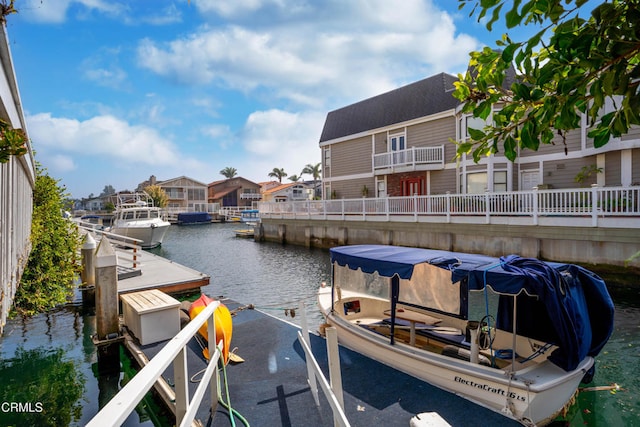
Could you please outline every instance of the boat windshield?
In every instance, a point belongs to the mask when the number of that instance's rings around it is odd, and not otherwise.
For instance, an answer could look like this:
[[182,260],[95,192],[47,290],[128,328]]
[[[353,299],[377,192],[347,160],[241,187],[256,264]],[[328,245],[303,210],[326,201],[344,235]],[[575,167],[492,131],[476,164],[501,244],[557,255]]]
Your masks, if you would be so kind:
[[149,215],[148,211],[146,211],[142,210],[144,211],[139,211],[137,217],[139,219],[146,219],[150,216]]
[[374,297],[390,299],[390,278],[381,276],[377,272],[371,273],[366,273],[361,270],[352,270],[347,266],[341,266],[334,262],[334,273],[333,282],[334,286],[338,286],[343,289]]

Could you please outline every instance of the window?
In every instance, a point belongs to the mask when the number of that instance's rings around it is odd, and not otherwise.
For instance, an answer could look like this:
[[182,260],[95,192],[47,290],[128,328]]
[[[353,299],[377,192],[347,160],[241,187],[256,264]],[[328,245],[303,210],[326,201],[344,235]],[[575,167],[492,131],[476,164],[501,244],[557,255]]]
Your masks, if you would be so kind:
[[481,130],[486,126],[486,121],[482,119],[474,117],[471,115],[466,115],[461,117],[460,122],[460,136],[462,140],[466,139],[470,136],[468,129],[470,128],[474,129]]
[[323,166],[322,170],[323,176],[328,177],[330,176],[331,154],[331,152],[330,148],[325,148],[323,151]]
[[405,150],[405,138],[404,134],[399,134],[401,135],[394,135],[390,136],[390,150],[393,151],[400,151]]
[[493,177],[493,191],[496,192],[503,192],[507,191],[507,171],[495,171]]
[[467,176],[467,184],[466,193],[471,194],[477,194],[484,193],[487,188],[487,172],[479,172],[477,173],[469,173]]

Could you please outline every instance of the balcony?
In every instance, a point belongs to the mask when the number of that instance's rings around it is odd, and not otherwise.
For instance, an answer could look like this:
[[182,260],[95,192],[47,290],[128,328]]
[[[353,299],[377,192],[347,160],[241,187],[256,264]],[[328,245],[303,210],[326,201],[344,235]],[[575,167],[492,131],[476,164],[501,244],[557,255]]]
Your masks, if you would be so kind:
[[374,174],[379,175],[396,172],[431,170],[439,170],[444,169],[444,145],[439,146],[425,147],[412,147],[408,149],[377,154],[373,154],[373,164]]

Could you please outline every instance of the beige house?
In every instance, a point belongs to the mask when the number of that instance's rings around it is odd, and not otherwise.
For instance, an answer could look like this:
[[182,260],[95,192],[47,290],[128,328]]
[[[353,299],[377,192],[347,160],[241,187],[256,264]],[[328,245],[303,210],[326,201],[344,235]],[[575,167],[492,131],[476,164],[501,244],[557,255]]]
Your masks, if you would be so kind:
[[162,188],[166,193],[168,197],[168,201],[167,208],[176,211],[208,211],[203,207],[208,204],[207,195],[207,184],[201,182],[185,176],[179,177],[155,183]]
[[640,129],[634,129],[628,135],[611,141],[601,148],[594,148],[592,140],[586,136],[588,131],[585,119],[582,128],[569,133],[565,146],[560,139],[555,145],[542,145],[538,151],[523,151],[514,163],[499,153],[483,159],[477,165],[471,156],[455,159],[456,146],[452,141],[465,141],[468,137],[467,129],[483,127],[479,120],[460,113],[461,105],[452,95],[457,77],[442,73],[328,113],[319,142],[322,151],[323,199],[346,198],[452,194],[467,194],[491,192],[529,190],[534,187],[560,189],[594,185],[601,186],[628,186],[640,183]]

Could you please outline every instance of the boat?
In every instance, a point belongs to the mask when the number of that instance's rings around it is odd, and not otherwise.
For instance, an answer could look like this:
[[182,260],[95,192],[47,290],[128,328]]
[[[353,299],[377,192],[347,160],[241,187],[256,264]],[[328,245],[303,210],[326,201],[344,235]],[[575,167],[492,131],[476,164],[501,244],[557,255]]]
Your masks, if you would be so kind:
[[[223,346],[221,351],[225,365],[228,363],[230,355],[230,347],[232,335],[232,318],[229,310],[222,302],[214,312],[214,321],[216,333],[216,340],[223,342]],[[215,300],[202,293],[202,295],[190,305],[189,312],[189,316],[192,321],[206,306]],[[207,342],[208,340],[208,332],[207,321],[198,330],[199,335]],[[206,359],[209,359],[208,345],[203,351],[203,354]]]
[[260,222],[259,211],[258,209],[249,209],[241,212],[240,217],[240,221],[248,225],[256,227],[259,222]]
[[235,229],[234,232],[236,236],[236,237],[249,238],[253,238],[255,234],[255,230],[252,228],[248,228],[250,229]]
[[544,425],[553,421],[563,410],[568,408],[581,382],[589,383],[593,377],[595,356],[602,350],[613,330],[614,306],[603,280],[583,267],[510,255],[500,258],[427,249],[379,245],[356,245],[331,248],[332,286],[321,286],[318,292],[318,303],[328,325],[335,327],[340,344],[369,357],[492,410],[526,425]]
[[177,224],[182,225],[190,225],[209,224],[213,221],[211,215],[207,212],[182,212],[177,214]]
[[118,201],[112,223],[109,231],[116,234],[141,240],[140,246],[145,249],[149,249],[161,245],[170,223],[165,219],[161,208],[154,206],[153,199],[145,192],[138,192],[134,193],[122,193],[118,194]]

